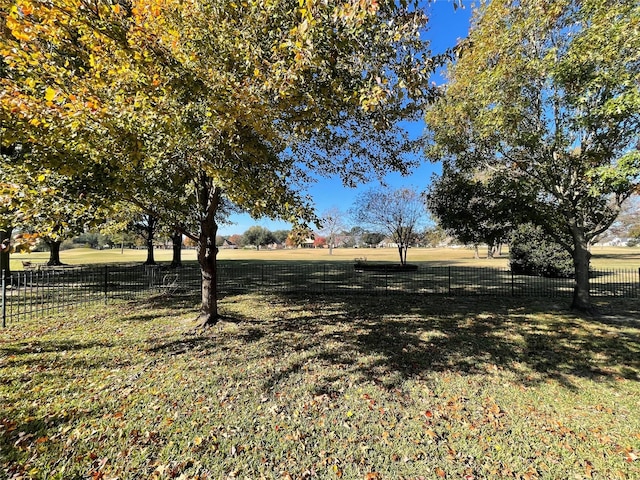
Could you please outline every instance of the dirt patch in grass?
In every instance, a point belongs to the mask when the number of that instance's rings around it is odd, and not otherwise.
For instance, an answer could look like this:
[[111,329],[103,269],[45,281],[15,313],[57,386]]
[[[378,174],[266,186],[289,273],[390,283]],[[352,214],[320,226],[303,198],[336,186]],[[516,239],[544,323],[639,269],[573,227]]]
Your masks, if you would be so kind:
[[204,333],[192,334],[195,303],[183,298],[180,305],[167,298],[77,311],[67,316],[17,324],[2,332],[0,343],[0,467],[7,478],[355,478],[415,479],[420,478],[639,478],[640,452],[640,327],[635,321],[639,302],[601,304],[607,318],[583,319],[550,302],[512,299],[401,296],[331,298],[327,297],[235,296],[220,301],[226,319]]

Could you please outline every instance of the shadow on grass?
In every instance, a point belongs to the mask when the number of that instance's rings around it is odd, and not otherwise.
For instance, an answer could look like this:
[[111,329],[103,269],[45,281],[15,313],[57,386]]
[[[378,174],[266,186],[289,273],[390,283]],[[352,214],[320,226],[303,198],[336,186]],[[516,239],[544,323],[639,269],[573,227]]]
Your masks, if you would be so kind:
[[[503,371],[505,381],[532,384],[554,380],[570,389],[580,388],[579,378],[608,382],[624,379],[639,382],[640,364],[640,300],[611,301],[609,311],[617,313],[598,319],[582,319],[565,310],[565,300],[503,299],[492,297],[459,297],[404,295],[381,296],[242,296],[222,298],[219,309],[230,318],[202,333],[190,334],[174,330],[168,339],[164,334],[175,326],[171,321],[154,331],[152,322],[159,317],[184,316],[186,310],[196,312],[197,295],[163,296],[131,302],[108,314],[110,330],[130,323],[130,331],[117,337],[105,330],[100,316],[87,323],[88,340],[29,338],[0,345],[0,367],[27,367],[12,378],[13,386],[29,381],[29,375],[46,386],[46,374],[78,375],[88,368],[104,368],[106,376],[121,368],[120,383],[100,380],[113,396],[160,365],[171,365],[170,357],[194,355],[205,362],[225,370],[229,377],[247,375],[256,364],[264,366],[255,384],[267,393],[282,390],[287,384],[300,383],[313,395],[336,397],[347,383],[374,383],[388,389],[400,388],[406,379],[427,379],[434,374],[492,375]],[[45,417],[32,410],[20,412],[22,420],[14,421],[8,404],[0,414],[0,458],[9,462],[23,453],[20,432],[25,432],[24,445],[57,431],[60,425],[80,422],[92,415],[100,415],[109,406],[102,386],[95,386],[93,412],[78,409]],[[87,350],[91,355],[60,355]],[[73,388],[84,389],[84,385],[76,382]],[[89,336],[98,332],[103,336],[95,339]]]
[[454,372],[473,375],[500,370],[513,373],[516,380],[528,385],[553,379],[569,388],[576,388],[574,378],[579,377],[602,381],[613,381],[617,379],[640,380],[640,323],[634,322],[640,303],[627,300],[614,307],[620,316],[603,319],[582,319],[550,301],[526,299],[499,299],[488,297],[453,298],[436,296],[421,297],[398,295],[385,297],[350,297],[346,299],[312,296],[278,297],[284,305],[304,305],[304,310],[291,315],[269,316],[234,313],[233,331],[227,332],[222,327],[191,339],[158,345],[153,351],[186,352],[194,345],[202,348],[223,349],[231,343],[243,342],[253,355],[282,356],[282,363],[274,374],[263,382],[265,390],[270,390],[305,369],[320,365],[330,366],[316,377],[315,392],[333,391],[335,382],[344,381],[347,374],[359,381],[372,381],[392,389],[406,378],[420,378],[435,372]]

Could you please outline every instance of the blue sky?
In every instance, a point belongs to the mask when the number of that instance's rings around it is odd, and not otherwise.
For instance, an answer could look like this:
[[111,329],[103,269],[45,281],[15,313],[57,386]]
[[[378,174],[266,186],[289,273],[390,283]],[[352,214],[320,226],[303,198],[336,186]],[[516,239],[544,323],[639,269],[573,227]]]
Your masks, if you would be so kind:
[[[452,0],[434,0],[428,5],[429,19],[429,28],[424,37],[429,39],[433,53],[440,53],[455,45],[459,39],[466,37],[468,31],[472,8],[472,1],[465,1],[465,8],[454,9]],[[338,178],[327,178],[319,181],[308,188],[307,193],[313,198],[318,214],[333,208],[346,212],[353,204],[359,192],[377,186],[378,182],[361,185],[355,189],[344,187]],[[440,166],[429,162],[425,159],[420,159],[420,166],[413,170],[411,175],[404,177],[394,173],[386,176],[383,181],[393,187],[411,186],[421,190],[426,188],[429,183],[432,173],[440,171]],[[291,228],[289,223],[267,219],[254,219],[245,214],[231,216],[232,225],[221,225],[218,234],[225,236],[236,234],[241,234],[254,225],[260,225],[272,231]],[[424,123],[420,122],[406,126],[412,136],[419,136],[425,128]],[[436,82],[440,83],[442,79],[434,78]]]

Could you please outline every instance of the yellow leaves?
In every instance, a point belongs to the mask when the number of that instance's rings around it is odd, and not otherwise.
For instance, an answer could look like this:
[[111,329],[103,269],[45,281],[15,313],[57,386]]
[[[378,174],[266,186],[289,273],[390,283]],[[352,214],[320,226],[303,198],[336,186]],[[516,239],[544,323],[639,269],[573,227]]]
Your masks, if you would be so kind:
[[22,15],[27,16],[31,15],[32,14],[34,10],[34,5],[29,2],[19,2],[17,6],[19,10]]
[[388,93],[381,85],[374,85],[370,90],[361,92],[360,97],[360,104],[362,109],[366,112],[370,112],[374,111],[377,107],[384,103]]
[[30,42],[33,38],[33,34],[32,30],[29,26],[25,25],[21,22],[19,22],[12,16],[8,16],[6,20],[6,25],[9,30],[14,37],[19,41]]
[[47,87],[46,91],[45,89],[45,100],[48,102],[52,102],[56,96],[57,95],[57,91],[54,89],[50,87]]

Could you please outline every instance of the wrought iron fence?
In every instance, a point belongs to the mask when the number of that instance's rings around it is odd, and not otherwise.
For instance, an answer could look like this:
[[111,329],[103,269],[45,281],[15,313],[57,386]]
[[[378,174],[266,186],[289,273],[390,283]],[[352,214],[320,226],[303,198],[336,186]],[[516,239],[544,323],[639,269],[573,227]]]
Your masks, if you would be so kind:
[[[573,295],[573,279],[563,279],[516,275],[507,269],[464,267],[434,267],[422,264],[414,271],[364,271],[346,263],[260,263],[227,261],[218,263],[218,290],[222,295],[248,293],[294,293],[299,292],[337,294],[390,294],[398,292],[417,294],[441,294],[453,296],[474,295],[550,297],[565,297]],[[115,299],[129,299],[156,294],[198,294],[201,285],[200,271],[197,265],[191,264],[175,270],[164,267],[146,267],[139,265],[111,265],[96,267],[45,269],[38,271],[15,272],[8,276],[2,275],[2,325],[24,318],[40,316],[63,311],[69,307],[108,302]],[[592,271],[591,292],[592,296],[640,298],[640,269]]]

